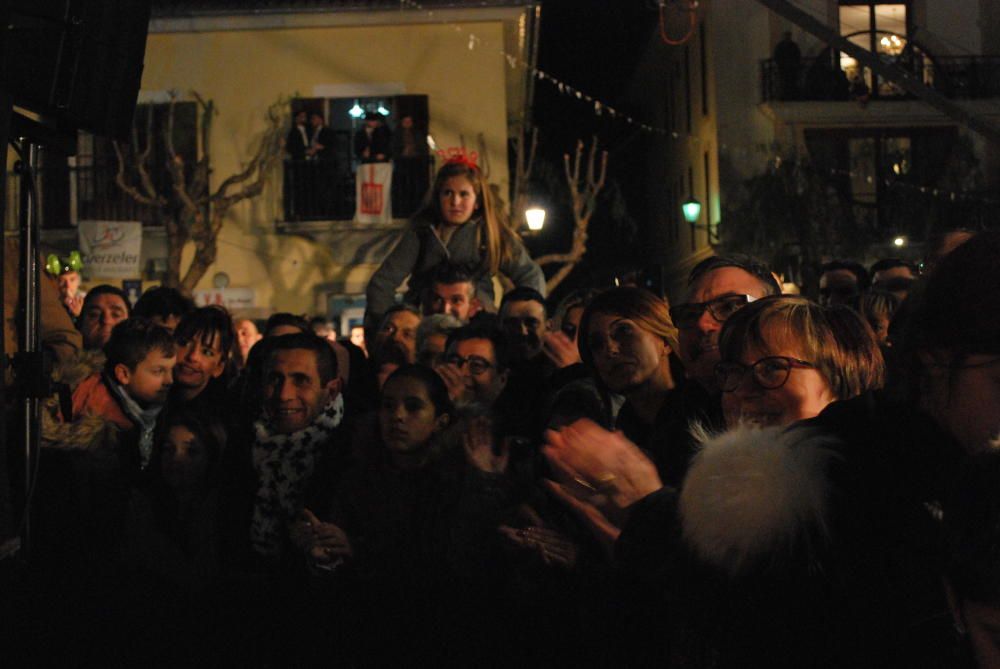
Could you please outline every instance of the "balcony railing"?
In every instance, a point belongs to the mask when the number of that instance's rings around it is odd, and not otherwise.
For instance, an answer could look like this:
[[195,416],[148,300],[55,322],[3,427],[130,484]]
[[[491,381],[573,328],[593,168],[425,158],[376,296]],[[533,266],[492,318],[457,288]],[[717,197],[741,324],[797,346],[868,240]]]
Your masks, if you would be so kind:
[[[300,161],[286,160],[284,164],[284,213],[286,221],[349,220],[354,216],[356,200],[355,176],[349,172],[338,170],[336,164],[306,160]],[[433,162],[430,156],[398,159],[394,163],[392,182],[392,212],[394,218],[407,218],[417,211],[429,187]]]
[[[103,165],[76,166],[64,164],[42,166],[36,174],[37,202],[42,229],[72,229],[78,220],[113,220],[140,221],[149,225],[158,225],[157,214],[154,208],[140,204],[123,192],[115,182],[117,166]],[[5,229],[17,228],[16,216],[21,184],[19,175],[9,174],[6,186],[8,207],[5,213]]]
[[[865,98],[891,100],[912,99],[912,97],[894,85],[883,80],[873,87],[870,71],[865,67],[862,76],[850,81],[834,58],[804,58],[796,72],[780,68],[773,58],[761,61],[761,102],[793,101],[847,100]],[[918,76],[924,84],[952,99],[979,99],[1000,97],[1000,56],[960,56],[948,57],[894,58],[892,63]]]
[[[37,184],[40,218],[44,229],[72,229],[78,220],[117,220],[140,221],[148,225],[159,225],[156,209],[138,203],[120,189],[115,181],[117,165],[79,165],[58,164],[42,167],[38,173]],[[284,166],[283,193],[284,216],[287,221],[353,220],[355,209],[355,181],[352,173],[333,170],[321,163],[287,161]],[[392,209],[394,218],[406,218],[415,213],[429,187],[433,160],[430,156],[395,161],[392,189]],[[9,173],[7,183],[7,203],[4,225],[8,230],[17,228],[16,214],[20,188],[19,176]]]

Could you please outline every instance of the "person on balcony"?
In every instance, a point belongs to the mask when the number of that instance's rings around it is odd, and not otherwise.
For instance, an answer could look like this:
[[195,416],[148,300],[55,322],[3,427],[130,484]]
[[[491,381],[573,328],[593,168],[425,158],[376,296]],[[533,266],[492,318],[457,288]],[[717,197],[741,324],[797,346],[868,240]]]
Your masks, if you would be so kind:
[[392,152],[392,133],[384,124],[382,115],[378,112],[369,111],[365,115],[365,120],[363,126],[359,128],[354,137],[354,148],[356,157],[363,163],[380,162],[385,162],[389,160]]
[[792,39],[791,31],[786,31],[783,35],[783,39],[775,47],[773,54],[773,59],[777,69],[779,84],[779,100],[794,100],[800,97],[798,80],[801,68],[801,52],[798,46]]

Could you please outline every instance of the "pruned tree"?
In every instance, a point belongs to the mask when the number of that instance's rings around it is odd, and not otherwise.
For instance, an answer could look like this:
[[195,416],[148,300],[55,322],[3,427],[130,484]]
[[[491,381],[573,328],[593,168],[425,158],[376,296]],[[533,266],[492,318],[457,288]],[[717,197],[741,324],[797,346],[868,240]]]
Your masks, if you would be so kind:
[[[149,162],[154,141],[153,107],[148,105],[145,121],[144,143],[140,142],[139,130],[134,124],[130,145],[114,144],[118,166],[116,182],[120,189],[135,201],[153,209],[155,219],[166,228],[168,249],[167,270],[162,283],[189,295],[216,260],[218,237],[230,209],[240,201],[259,196],[283,154],[283,120],[288,102],[280,100],[269,107],[266,114],[267,125],[254,154],[241,171],[226,178],[213,191],[210,187],[211,166],[210,137],[213,117],[217,113],[213,102],[191,92],[198,108],[198,154],[189,178],[184,157],[175,148],[175,117],[177,94],[171,94],[166,121],[162,129],[162,139],[165,146],[169,189],[158,189],[152,177]],[[194,243],[194,257],[182,274],[182,251],[189,241]]]
[[522,125],[515,140],[515,161],[512,214],[514,220],[521,220],[528,205],[528,184],[531,178],[538,144],[538,128],[532,126],[529,139],[526,132],[526,128]]
[[547,254],[535,259],[540,266],[562,264],[559,268],[547,281],[546,290],[551,294],[558,285],[570,274],[586,253],[588,236],[588,225],[597,205],[597,197],[605,183],[608,156],[607,151],[600,151],[600,166],[597,170],[598,140],[594,136],[586,161],[586,170],[582,181],[580,176],[583,159],[584,144],[582,140],[578,141],[574,158],[571,165],[570,154],[564,154],[564,170],[571,198],[572,211],[575,225],[570,250],[564,253]]

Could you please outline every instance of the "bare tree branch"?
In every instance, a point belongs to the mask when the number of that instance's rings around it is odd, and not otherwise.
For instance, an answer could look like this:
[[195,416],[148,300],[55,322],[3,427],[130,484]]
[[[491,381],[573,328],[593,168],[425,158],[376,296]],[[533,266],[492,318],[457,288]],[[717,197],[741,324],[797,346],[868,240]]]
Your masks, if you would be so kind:
[[[146,124],[146,141],[145,146],[136,158],[136,168],[140,181],[147,196],[155,199],[162,204],[163,200],[152,181],[148,168],[148,162],[151,152],[153,144],[153,104],[147,105]],[[137,132],[133,134],[136,138],[136,150],[138,150]]]
[[572,271],[586,253],[587,247],[589,221],[596,207],[597,197],[605,182],[607,162],[607,151],[602,152],[599,177],[596,171],[596,158],[598,150],[598,138],[594,137],[587,158],[583,184],[580,180],[580,174],[583,161],[583,140],[578,141],[575,154],[571,165],[569,154],[564,154],[564,169],[570,196],[571,206],[575,224],[571,248],[567,253],[548,254],[535,260],[540,265],[563,264],[547,281],[547,290],[551,293]]
[[159,199],[146,196],[133,186],[127,182],[125,175],[125,159],[121,147],[120,142],[114,140],[112,143],[116,154],[118,167],[115,178],[116,183],[121,190],[138,203],[150,206],[160,206],[163,204]]

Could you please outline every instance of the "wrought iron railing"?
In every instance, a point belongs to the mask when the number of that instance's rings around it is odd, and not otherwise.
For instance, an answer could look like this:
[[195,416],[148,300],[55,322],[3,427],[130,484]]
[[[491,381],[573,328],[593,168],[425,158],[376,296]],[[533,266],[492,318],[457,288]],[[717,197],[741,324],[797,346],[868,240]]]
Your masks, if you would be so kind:
[[[115,180],[117,165],[82,165],[59,164],[42,167],[36,176],[42,229],[71,229],[79,220],[120,220],[139,221],[149,225],[161,225],[156,208],[140,204],[120,189]],[[286,161],[283,170],[283,213],[286,221],[314,221],[321,220],[344,221],[353,219],[355,208],[355,180],[351,172],[337,170],[316,161]],[[430,156],[396,160],[393,173],[392,208],[394,218],[407,218],[417,210],[429,187],[433,162]],[[10,173],[6,184],[8,205],[5,212],[4,227],[8,230],[17,229],[16,205],[19,201],[20,184],[18,175]]]
[[[783,101],[847,100],[868,97],[888,100],[913,99],[910,95],[894,86],[882,82],[872,87],[870,74],[865,67],[863,77],[850,81],[833,58],[805,58],[794,71],[779,67],[774,59],[761,60],[761,98],[763,102]],[[927,58],[895,58],[893,63],[918,76],[924,84],[950,98],[957,99],[979,99],[1000,97],[1000,56],[958,56]],[[868,91],[860,89],[863,84]]]
[[[309,160],[286,160],[284,164],[284,186],[283,193],[284,215],[286,221],[349,220],[354,217],[356,201],[356,187],[354,174],[339,170],[336,164]],[[407,218],[415,212],[421,203],[429,187],[433,161],[429,156],[399,159],[394,162],[392,180],[392,212],[394,218]]]

